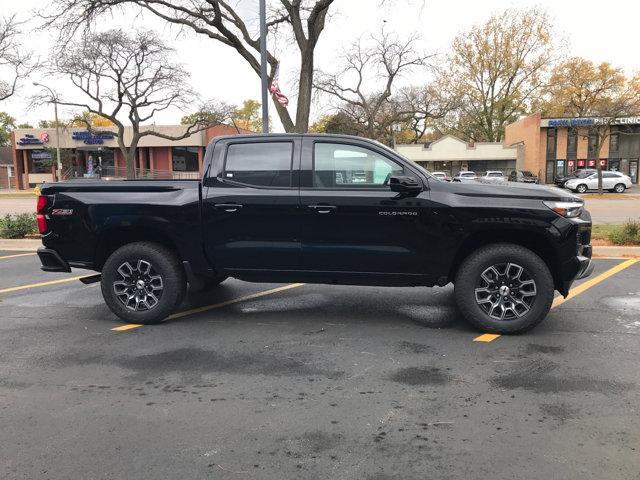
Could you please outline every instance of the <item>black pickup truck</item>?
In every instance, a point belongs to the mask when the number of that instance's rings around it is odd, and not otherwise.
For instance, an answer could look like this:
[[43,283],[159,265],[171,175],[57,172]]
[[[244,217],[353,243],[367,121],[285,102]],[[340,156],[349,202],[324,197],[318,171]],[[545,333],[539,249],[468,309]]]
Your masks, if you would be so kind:
[[133,323],[158,324],[181,304],[187,289],[209,289],[230,277],[253,282],[298,282],[352,285],[415,286],[444,286],[453,281],[456,301],[463,316],[481,331],[514,334],[530,329],[544,319],[552,303],[555,290],[566,296],[574,279],[591,274],[591,219],[580,198],[556,189],[518,184],[504,186],[442,182],[384,145],[356,137],[325,135],[259,135],[221,137],[209,143],[204,159],[202,180],[71,181],[43,185],[38,202],[38,220],[44,246],[38,251],[43,270],[69,272],[72,267],[99,271],[104,301],[117,316]]

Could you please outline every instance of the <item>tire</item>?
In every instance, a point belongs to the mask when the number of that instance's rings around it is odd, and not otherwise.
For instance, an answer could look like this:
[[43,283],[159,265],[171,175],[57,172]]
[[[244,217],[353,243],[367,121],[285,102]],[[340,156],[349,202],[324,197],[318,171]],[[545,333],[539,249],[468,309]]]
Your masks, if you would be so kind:
[[545,262],[531,250],[514,244],[503,243],[484,246],[466,257],[457,272],[455,279],[455,296],[458,307],[467,321],[482,332],[505,334],[518,334],[528,331],[540,323],[546,316],[550,309],[554,296],[554,285],[552,276]]
[[209,290],[215,288],[223,282],[229,277],[225,275],[219,275],[219,276],[208,278],[200,278],[200,285],[195,285],[189,284],[189,292],[197,293]]
[[579,184],[576,188],[575,191],[577,191],[579,193],[586,193],[588,189],[587,185],[583,184]]
[[624,184],[620,183],[615,185],[613,190],[617,193],[624,193],[626,187]]
[[183,300],[186,289],[186,281],[183,268],[175,254],[164,246],[149,242],[137,242],[123,246],[110,255],[102,268],[101,288],[104,300],[111,311],[125,321],[140,324],[156,324],[168,317]]

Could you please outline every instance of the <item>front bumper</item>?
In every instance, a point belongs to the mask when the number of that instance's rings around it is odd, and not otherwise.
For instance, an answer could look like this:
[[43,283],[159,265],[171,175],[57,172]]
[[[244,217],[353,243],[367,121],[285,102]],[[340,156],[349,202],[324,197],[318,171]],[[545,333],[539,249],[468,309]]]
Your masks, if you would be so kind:
[[48,272],[71,272],[71,269],[68,263],[54,250],[46,248],[40,248],[37,252],[39,258],[42,264],[41,269]]

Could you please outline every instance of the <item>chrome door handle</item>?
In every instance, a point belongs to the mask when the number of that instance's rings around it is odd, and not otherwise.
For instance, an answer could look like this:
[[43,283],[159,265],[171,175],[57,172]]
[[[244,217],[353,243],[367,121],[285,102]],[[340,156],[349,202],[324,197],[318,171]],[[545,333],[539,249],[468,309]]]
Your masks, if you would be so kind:
[[318,213],[323,214],[329,213],[337,209],[337,207],[336,206],[328,205],[310,205],[307,207],[314,210]]
[[232,213],[237,211],[243,207],[244,206],[240,204],[222,203],[220,204],[215,204],[213,205],[217,208],[224,209],[225,213],[226,212]]

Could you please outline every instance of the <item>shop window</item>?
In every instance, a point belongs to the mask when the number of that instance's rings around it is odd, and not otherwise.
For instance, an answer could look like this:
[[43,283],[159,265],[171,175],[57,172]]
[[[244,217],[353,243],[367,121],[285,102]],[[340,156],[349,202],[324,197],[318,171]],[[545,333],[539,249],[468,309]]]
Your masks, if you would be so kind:
[[617,153],[619,148],[619,140],[618,133],[612,133],[610,136],[610,144],[609,149],[611,153]]
[[546,151],[548,160],[556,157],[557,130],[554,128],[547,128],[547,147]]
[[173,171],[180,172],[196,172],[199,170],[198,153],[198,147],[172,147],[172,165]]
[[28,163],[29,173],[50,173],[51,169],[54,164],[54,160],[49,152],[45,150],[31,150],[28,154]]
[[546,168],[545,183],[549,184],[553,183],[555,176],[555,172],[554,168],[555,166],[555,162],[553,161],[550,161],[546,162]]
[[293,147],[292,142],[253,142],[242,144],[232,144],[228,147],[223,177],[227,180],[253,186],[266,187],[291,187],[291,175]]
[[571,128],[568,130],[567,141],[567,159],[575,159],[577,156],[577,150],[578,136],[576,128]]
[[588,157],[590,158],[594,158],[596,157],[598,152],[596,150],[598,141],[598,137],[596,133],[590,133],[588,137]]

